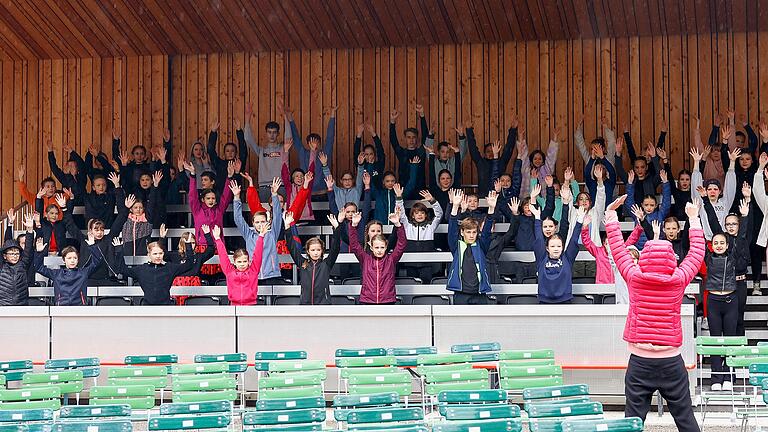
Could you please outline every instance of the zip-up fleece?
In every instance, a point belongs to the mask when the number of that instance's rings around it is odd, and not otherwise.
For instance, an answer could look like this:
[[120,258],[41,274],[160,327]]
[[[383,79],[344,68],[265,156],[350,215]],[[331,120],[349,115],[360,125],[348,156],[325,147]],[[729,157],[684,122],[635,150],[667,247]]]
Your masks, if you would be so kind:
[[473,257],[478,268],[478,278],[480,282],[479,289],[479,294],[485,294],[491,292],[490,280],[487,269],[486,261],[486,257],[491,241],[491,231],[493,224],[493,215],[488,215],[480,233],[474,243],[470,244],[465,243],[459,236],[458,216],[451,214],[449,218],[448,235],[448,242],[453,258],[449,273],[447,285],[448,290],[462,292],[461,272],[464,253],[467,247],[471,248]]
[[55,300],[57,306],[86,305],[86,300],[88,280],[93,272],[97,269],[103,258],[101,250],[95,245],[90,245],[91,259],[88,264],[82,268],[69,269],[65,268],[59,269],[50,269],[43,264],[44,254],[36,254],[35,259],[35,264],[37,272],[53,281]]
[[374,257],[372,253],[364,251],[358,239],[357,230],[349,226],[348,233],[350,242],[349,247],[360,263],[362,278],[362,285],[359,299],[360,303],[372,304],[385,303],[394,303],[396,299],[395,280],[396,266],[405,251],[407,244],[404,226],[394,228],[398,241],[391,253],[381,258]]
[[336,261],[340,250],[340,228],[335,228],[331,238],[327,257],[315,261],[302,257],[302,246],[298,239],[294,237],[293,233],[288,230],[285,231],[285,238],[287,246],[293,259],[297,266],[298,275],[301,287],[300,304],[304,305],[325,304],[331,304],[329,284],[330,278],[330,272]]
[[198,244],[203,245],[207,244],[204,234],[201,229],[202,225],[217,226],[223,226],[223,216],[233,197],[230,187],[224,187],[223,191],[219,200],[213,207],[209,207],[201,202],[198,198],[198,194],[194,192],[196,189],[196,183],[195,176],[190,176],[189,183],[189,204],[195,226],[195,234]]
[[258,282],[264,242],[264,237],[258,236],[251,262],[245,271],[240,271],[231,263],[225,246],[222,239],[216,239],[215,242],[222,270],[225,275],[226,279],[229,300],[231,305],[239,306],[246,305],[256,305],[258,296]]
[[[276,195],[272,197],[272,216],[271,227],[263,239],[263,259],[259,261],[261,267],[259,279],[266,279],[281,276],[277,251],[277,241],[282,225],[282,210],[280,206],[279,198]],[[233,204],[234,212],[234,220],[237,227],[246,241],[246,247],[250,256],[254,255],[259,234],[246,223],[242,214],[242,202],[239,200],[234,200]]]

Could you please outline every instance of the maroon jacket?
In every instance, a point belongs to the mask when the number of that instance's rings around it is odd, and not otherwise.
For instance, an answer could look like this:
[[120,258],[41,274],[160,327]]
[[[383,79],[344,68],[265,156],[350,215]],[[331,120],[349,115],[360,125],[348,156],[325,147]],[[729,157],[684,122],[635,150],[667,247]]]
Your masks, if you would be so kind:
[[362,284],[359,302],[368,304],[391,303],[396,301],[395,281],[396,271],[396,266],[405,251],[407,244],[407,239],[403,225],[395,229],[398,240],[393,251],[382,258],[376,258],[369,252],[365,252],[358,239],[357,229],[348,228],[350,250],[357,258],[361,266]]

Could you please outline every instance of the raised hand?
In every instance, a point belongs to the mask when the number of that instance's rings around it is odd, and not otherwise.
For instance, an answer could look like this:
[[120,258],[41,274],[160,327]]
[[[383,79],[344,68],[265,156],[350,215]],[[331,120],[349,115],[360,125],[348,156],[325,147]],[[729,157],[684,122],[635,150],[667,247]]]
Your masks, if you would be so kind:
[[416,112],[420,117],[424,117],[425,113],[423,105],[419,104],[416,104],[415,109]]
[[739,157],[741,154],[741,148],[737,147],[732,151],[728,151],[728,156],[731,161],[731,162],[735,162]]
[[637,219],[638,221],[642,221],[645,217],[645,213],[639,205],[635,204],[634,204],[631,209],[632,213]]
[[666,170],[662,169],[659,172],[659,176],[663,184],[668,182],[668,176]]
[[336,215],[330,214],[328,216],[327,214],[327,219],[331,225],[334,229],[338,228],[339,224],[339,222]]
[[656,156],[656,147],[654,143],[650,141],[649,141],[646,146],[646,154],[648,158],[652,158]]
[[536,205],[534,205],[533,200],[529,206],[530,213],[531,212],[535,219],[540,219],[541,217],[541,209]]
[[366,124],[364,123],[362,123],[357,126],[357,137],[362,137],[363,134],[365,130]]
[[733,131],[732,129],[734,129],[729,125],[731,124],[725,124],[720,128],[722,138],[722,142],[725,143],[729,140],[731,136]]
[[565,168],[564,173],[564,185],[567,187],[574,178],[574,174],[572,168],[569,166]]
[[537,198],[540,194],[542,189],[540,184],[536,183],[533,187],[531,191],[530,197],[531,199],[531,204],[535,203]]
[[120,177],[117,173],[113,172],[109,172],[108,178],[113,184],[115,188],[116,188],[120,187]]
[[764,119],[760,121],[759,128],[759,133],[762,139],[762,143],[768,142],[768,125]]
[[706,145],[702,154],[702,158],[706,160],[712,151],[713,150],[711,145]]
[[163,175],[162,171],[159,170],[155,172],[152,177],[154,187],[159,187],[161,181],[163,177]]
[[125,166],[129,164],[131,159],[130,158],[128,154],[125,150],[121,150],[119,155],[119,159],[121,163],[122,166]]
[[165,223],[162,223],[159,229],[159,233],[161,238],[166,238],[168,233],[168,229]]
[[752,189],[751,185],[747,182],[743,182],[743,183],[741,191],[744,198],[748,199],[751,197],[752,193]]
[[40,188],[36,196],[37,198],[41,198],[45,195],[46,191],[46,189],[42,188]]
[[746,217],[748,215],[750,206],[749,204],[749,200],[747,199],[743,199],[740,201],[739,210],[742,217]]
[[393,190],[397,198],[402,198],[403,190],[403,189],[399,183],[395,183],[393,187]]
[[389,214],[388,217],[388,221],[392,223],[394,225],[399,227],[400,221],[401,212],[399,207],[396,207],[394,212]]
[[129,209],[135,204],[137,200],[134,194],[131,194],[127,196],[124,202],[124,205]]
[[65,197],[62,193],[56,193],[54,197],[57,204],[60,208],[65,208],[67,203],[67,201]]
[[627,174],[627,183],[629,184],[633,184],[635,179],[635,174],[634,170],[630,170]]
[[114,237],[112,240],[112,245],[115,247],[119,247],[123,245],[123,240],[117,237]]
[[365,155],[361,152],[360,152],[357,157],[357,165],[363,165],[365,161]]
[[14,209],[13,208],[9,208],[7,212],[7,217],[8,225],[11,226],[15,222],[16,214]]
[[455,129],[456,133],[460,136],[465,136],[465,126],[461,123],[459,123]]
[[502,146],[500,140],[496,140],[492,145],[492,150],[494,158],[494,159],[498,159],[500,155],[502,150]]
[[759,161],[759,166],[761,170],[765,168],[768,163],[768,154],[764,152],[760,154]]
[[205,234],[206,234],[210,233],[211,229],[210,229],[209,225],[205,224],[204,223],[201,227],[202,232]]
[[195,168],[193,164],[191,162],[185,161],[184,164],[184,169],[192,176],[196,175],[195,174]]
[[560,191],[560,195],[562,203],[565,204],[569,204],[571,203],[573,199],[573,195],[570,186],[562,186]]
[[24,218],[24,228],[25,226],[27,232],[33,232],[34,228],[34,221],[31,215],[26,215]]
[[553,187],[554,181],[554,180],[553,176],[549,175],[548,175],[544,178],[547,189],[548,188]]
[[700,203],[698,205],[688,202],[687,204],[686,202],[685,212],[689,219],[689,221],[697,219],[699,215]]
[[320,141],[317,137],[313,137],[308,140],[308,144],[311,151],[317,151],[317,150],[320,146]]
[[90,246],[94,245],[95,243],[95,238],[92,232],[90,231],[89,231],[85,240],[86,243]]
[[328,165],[328,156],[322,151],[317,154],[318,159],[324,167]]
[[519,210],[520,202],[519,198],[515,197],[513,197],[508,204],[508,206],[511,211],[513,215],[519,215]]
[[583,219],[582,226],[585,227],[589,226],[591,223],[592,218],[590,214],[588,213],[586,213]]
[[390,123],[396,123],[396,121],[400,114],[399,111],[395,110],[394,110],[390,112]]
[[427,190],[423,190],[419,192],[419,195],[424,199],[430,202],[432,202],[435,200],[434,199],[431,193]]
[[603,180],[604,167],[603,164],[595,164],[592,166],[594,166],[593,170],[595,178],[598,182],[602,182]]
[[217,225],[212,228],[212,235],[215,240],[219,240],[221,237],[221,228]]
[[420,157],[418,156],[414,156],[409,162],[412,164],[419,164],[421,161]]
[[277,195],[279,190],[282,185],[282,180],[278,177],[274,177],[271,186],[271,195],[275,196],[276,195]]
[[586,215],[586,209],[583,207],[578,207],[576,210],[576,218],[577,222],[582,222],[583,224],[583,221]]
[[449,193],[449,199],[451,203],[454,208],[458,208],[460,206],[464,196],[463,190],[459,189],[452,189]]
[[37,253],[38,252],[43,252],[45,249],[47,245],[47,243],[44,243],[43,239],[42,237],[38,237],[35,244]]
[[362,219],[362,213],[360,212],[355,212],[352,216],[351,223],[352,227],[357,227]]
[[654,240],[659,240],[660,238],[661,226],[658,220],[654,220],[652,221],[651,222],[652,229],[654,236]]
[[612,202],[606,207],[608,208],[606,209],[615,211],[623,205],[627,197],[626,193],[625,195],[620,196]]
[[248,173],[244,171],[244,172],[241,173],[241,176],[248,181],[249,185],[249,187],[253,187],[254,186],[254,182],[252,176]]
[[370,187],[371,182],[371,178],[370,174],[366,171],[364,171],[363,174],[363,182],[365,189],[369,189]]
[[501,183],[499,179],[495,179],[497,180],[494,180],[494,188],[495,192],[500,193],[502,189],[502,187]]
[[497,192],[493,191],[490,191],[486,197],[486,201],[489,207],[489,212],[490,214],[494,208],[495,210],[495,208],[497,204],[498,196]]
[[469,204],[468,195],[463,195],[461,200],[460,203],[460,208],[462,213],[466,212]]
[[24,178],[25,172],[25,167],[22,163],[17,170],[17,176],[19,181],[22,182]]
[[619,156],[621,156],[625,142],[623,136],[620,136],[616,138],[615,150],[615,154]]
[[229,161],[227,164],[227,175],[228,177],[232,177],[236,171],[236,165],[235,161]]
[[697,186],[696,190],[699,194],[702,199],[706,197],[707,196],[707,192],[705,188],[701,185]]
[[290,150],[293,145],[293,139],[289,137],[284,140],[283,147],[284,151],[287,152]]
[[219,120],[215,121],[211,124],[210,129],[211,132],[215,132],[218,131],[220,124]]
[[657,154],[662,160],[667,159],[667,157],[666,150],[665,150],[662,148],[657,147],[656,150]]
[[314,178],[314,174],[312,171],[308,171],[310,172],[305,173],[304,179],[303,188],[307,189],[312,182]]
[[699,151],[697,148],[692,148],[689,153],[694,161],[697,165],[698,167],[698,163],[703,159],[703,155]]
[[232,180],[230,180],[229,185],[229,187],[232,192],[233,196],[239,196],[241,192],[241,186],[236,181]]

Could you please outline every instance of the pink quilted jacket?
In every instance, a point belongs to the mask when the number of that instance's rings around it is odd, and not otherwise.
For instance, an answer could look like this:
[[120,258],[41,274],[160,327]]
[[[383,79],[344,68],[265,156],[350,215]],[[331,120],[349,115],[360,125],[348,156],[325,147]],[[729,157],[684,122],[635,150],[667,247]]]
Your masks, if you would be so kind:
[[[610,263],[608,252],[604,247],[596,245],[592,240],[590,235],[589,226],[585,226],[582,230],[581,235],[582,243],[589,252],[595,257],[596,267],[595,283],[600,284],[611,284],[615,283],[615,279],[614,272]],[[626,246],[633,245],[637,242],[643,232],[642,226],[637,224],[624,243]]]
[[629,309],[623,337],[628,343],[648,343],[659,346],[678,347],[682,345],[682,335],[680,310],[685,288],[697,273],[703,261],[705,252],[705,243],[702,229],[690,227],[689,231],[690,251],[678,268],[671,243],[664,240],[653,240],[646,243],[640,255],[639,262],[635,264],[631,255],[627,252],[618,222],[612,221],[606,225],[610,247],[618,269],[627,284],[630,297]]

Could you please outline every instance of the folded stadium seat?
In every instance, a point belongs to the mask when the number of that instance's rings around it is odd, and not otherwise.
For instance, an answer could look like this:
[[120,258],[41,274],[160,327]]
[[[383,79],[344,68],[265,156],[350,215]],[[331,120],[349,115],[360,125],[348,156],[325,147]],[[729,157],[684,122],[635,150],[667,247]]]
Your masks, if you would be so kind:
[[334,305],[353,305],[357,304],[356,297],[354,296],[331,296],[331,303]]
[[115,386],[140,385],[149,385],[153,386],[155,390],[163,391],[168,385],[168,366],[159,365],[157,366],[136,366],[116,367],[108,369],[108,384]]
[[589,387],[585,384],[576,384],[574,385],[566,385],[524,389],[522,395],[524,404],[524,408],[527,412],[531,406],[538,403],[549,404],[566,404],[578,402],[590,402]]
[[338,386],[340,392],[343,387],[346,391],[347,382],[351,374],[384,374],[393,373],[397,371],[396,365],[397,361],[395,357],[387,354],[386,348],[369,348],[367,349],[337,349],[335,353],[335,365],[338,369]]
[[334,418],[341,426],[346,423],[349,413],[356,410],[377,409],[388,407],[399,407],[400,399],[399,395],[393,392],[385,393],[362,395],[337,395],[333,397]]
[[150,355],[131,355],[125,356],[124,361],[125,365],[142,366],[146,365],[157,366],[165,366],[169,375],[171,373],[172,365],[178,363],[178,356],[175,354],[152,354]]
[[557,365],[527,366],[521,366],[504,364],[499,366],[500,387],[505,390],[514,392],[518,392],[528,388],[555,386],[563,384],[562,374],[562,368]]
[[[432,432],[520,432],[522,429],[522,420],[518,418],[513,419],[478,420],[470,421],[459,421],[438,423],[433,425]],[[482,413],[485,414],[484,410]]]
[[22,378],[22,388],[45,387],[57,387],[62,395],[71,394],[79,394],[84,389],[83,378],[83,372],[80,370],[62,370],[64,371],[46,372],[32,372],[24,374]]
[[273,304],[276,305],[299,305],[300,303],[300,297],[296,296],[278,296],[273,300]]
[[561,427],[563,432],[639,432],[644,430],[643,421],[637,417],[631,417],[627,418],[594,420],[567,420],[562,422]]
[[256,430],[261,431],[321,431],[326,418],[325,407],[325,400],[321,397],[307,397],[305,398],[296,398],[263,400],[257,401],[257,409],[253,411],[248,411],[243,414],[242,423],[244,431]]
[[174,402],[188,403],[210,401],[233,401],[237,399],[237,382],[229,370],[229,364],[225,362],[218,362],[214,363],[173,364],[171,368],[173,397]]
[[154,408],[155,404],[155,387],[150,384],[134,384],[130,385],[115,385],[95,386],[91,388],[89,393],[91,405],[106,405],[125,404],[134,410],[148,410]]
[[361,285],[361,278],[357,277],[353,277],[351,278],[347,278],[342,281],[342,285]]
[[613,294],[602,295],[601,302],[603,304],[616,304],[616,296]]
[[129,306],[133,305],[133,301],[131,297],[97,297],[95,301],[95,306]]
[[412,296],[410,300],[410,304],[419,305],[449,305],[451,301],[451,297],[449,293],[444,295],[436,296],[429,295],[421,296]]
[[[325,360],[307,360],[307,351],[277,351],[275,352],[256,352],[255,368],[259,382],[259,388],[264,390],[258,394],[260,399],[287,397],[293,394],[309,393],[313,396],[317,395],[317,390],[303,390],[296,388],[290,391],[286,388],[295,387],[297,377],[303,379],[309,376],[316,376],[321,382],[321,396],[323,384],[327,377]],[[283,389],[264,386],[260,382],[265,377],[289,379],[294,378],[294,381],[282,382]],[[280,383],[267,383],[272,386]]]
[[232,403],[229,401],[210,401],[206,402],[178,403],[165,404],[161,405],[159,415],[150,415],[147,427],[149,431],[166,431],[196,429],[202,430],[209,429],[214,429],[218,430],[227,429],[231,422]]
[[405,398],[406,404],[413,391],[412,376],[405,369],[372,374],[366,373],[351,373],[348,378],[348,388],[350,394],[376,394],[394,392],[399,396]]
[[448,278],[444,276],[441,276],[437,277],[433,277],[430,283],[433,285],[447,285],[448,281]]
[[81,432],[85,431],[90,432],[132,432],[133,428],[132,423],[130,419],[112,420],[91,419],[89,420],[79,420],[63,422],[55,422],[53,429],[54,432]]
[[0,361],[0,376],[3,376],[5,384],[21,381],[24,374],[33,371],[33,362],[30,360],[14,360],[10,361]]
[[603,408],[601,403],[589,401],[590,402],[544,403],[537,403],[529,405],[527,410],[529,422],[529,427],[531,432],[553,432],[562,430],[562,423],[565,421],[580,420],[597,420],[603,418]]
[[[768,363],[756,363],[749,366],[749,383],[753,388],[753,393],[754,397],[758,397],[758,389],[762,394],[763,403],[768,403],[766,400],[768,393]],[[740,409],[735,412],[736,418],[742,420],[740,431],[748,431],[749,422],[751,418],[763,418],[768,417],[768,409],[762,407],[758,407],[756,400],[753,407],[748,406],[746,409]]]
[[11,389],[0,390],[0,410],[17,410],[38,409],[59,410],[61,406],[61,393],[58,387],[30,387],[32,388]]
[[222,304],[220,297],[216,296],[195,296],[191,297],[187,297],[184,301],[184,306],[217,306]]
[[590,295],[574,295],[572,300],[571,303],[576,304],[594,304],[595,301],[594,296]]
[[0,430],[19,430],[25,432],[50,432],[53,426],[54,413],[54,409],[44,408],[38,408],[36,409],[4,409],[0,410]]
[[425,354],[437,354],[437,348],[432,346],[428,347],[396,347],[387,349],[387,355],[395,356],[396,360],[396,365],[400,367],[407,366],[417,367],[417,356]]
[[[87,357],[83,358],[55,359],[46,360],[44,366],[45,372],[55,372],[76,370],[81,371],[84,379],[84,384],[90,381],[92,385],[96,384],[101,371],[99,358],[94,357]],[[75,393],[76,400],[79,402],[80,393]],[[67,394],[62,391],[62,395],[66,400]]]
[[108,404],[100,406],[90,406],[86,405],[76,406],[64,406],[59,412],[58,422],[65,421],[100,420],[119,419],[131,420],[132,410],[129,404]]
[[499,360],[499,352],[502,346],[497,342],[488,342],[484,343],[470,343],[451,345],[451,353],[471,353],[471,362],[494,362]]
[[538,297],[534,295],[511,295],[506,297],[506,304],[539,304]]
[[[714,391],[705,391],[703,383],[704,361],[705,357],[718,356],[722,356],[727,365],[727,357],[729,348],[733,352],[738,352],[734,348],[746,347],[748,343],[746,336],[698,336],[695,340],[696,344],[698,378],[700,388],[702,425],[707,415],[709,401],[721,401],[730,402],[734,413],[736,412],[735,401],[739,400],[749,404],[750,396],[744,393],[736,393],[733,387],[729,393]],[[717,374],[728,374],[723,372],[712,372],[710,368],[710,375]]]
[[447,409],[452,408],[461,408],[476,407],[483,408],[501,406],[509,406],[506,392],[503,390],[491,389],[485,390],[450,390],[438,392],[437,401],[439,414],[445,418]]
[[31,306],[50,306],[51,304],[48,298],[40,297],[30,297],[28,300],[28,305]]
[[348,430],[352,431],[357,430],[373,430],[377,429],[386,430],[395,429],[399,430],[403,427],[414,426],[423,426],[424,412],[422,408],[383,407],[385,408],[380,408],[360,409],[351,411],[347,417]]

